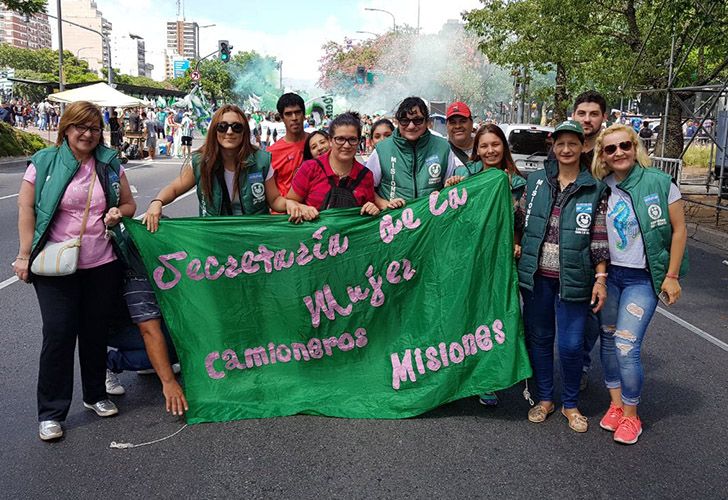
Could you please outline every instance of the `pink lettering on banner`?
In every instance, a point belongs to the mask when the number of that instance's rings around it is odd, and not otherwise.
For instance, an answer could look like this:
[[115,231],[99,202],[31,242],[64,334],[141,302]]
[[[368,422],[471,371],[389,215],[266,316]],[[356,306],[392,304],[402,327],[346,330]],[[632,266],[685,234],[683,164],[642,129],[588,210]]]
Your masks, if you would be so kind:
[[295,257],[293,252],[290,252],[288,259],[286,261],[286,250],[279,250],[275,252],[274,263],[274,270],[278,271],[292,267],[294,263]]
[[347,293],[351,302],[356,303],[360,301],[365,300],[368,298],[370,292],[370,288],[366,288],[363,292],[360,286],[351,287],[350,285],[347,289]]
[[438,344],[440,357],[440,358],[444,368],[445,367],[449,366],[449,361],[447,351],[447,347],[446,343],[442,342]]
[[493,330],[495,333],[495,340],[498,344],[502,344],[505,340],[505,333],[503,330],[503,324],[501,320],[498,319],[493,322]]
[[272,273],[273,269],[272,258],[273,260],[274,253],[265,246],[261,244],[258,248],[258,255],[254,256],[254,260],[258,262],[263,262],[265,273]]
[[355,341],[351,334],[344,332],[339,338],[337,343],[340,350],[345,352],[354,349],[355,345]]
[[339,234],[334,234],[329,240],[329,253],[331,257],[341,254],[345,253],[348,249],[348,243],[349,245],[348,237],[344,236],[342,243],[339,242],[341,238]]
[[243,271],[247,274],[254,274],[260,270],[260,265],[255,262],[255,254],[251,251],[245,251],[241,258],[241,266]]
[[479,348],[484,351],[489,351],[492,349],[493,345],[489,328],[485,325],[481,325],[476,329],[475,334],[476,342]]
[[383,305],[385,300],[384,294],[382,290],[382,278],[379,274],[374,277],[373,272],[373,266],[370,265],[366,271],[366,275],[371,286],[373,291],[372,296],[370,302],[373,307],[379,307]]
[[322,311],[329,320],[334,320],[336,313],[342,316],[346,316],[350,315],[353,307],[352,304],[342,308],[335,299],[332,293],[329,285],[324,285],[323,290],[315,290],[313,299],[309,296],[304,297],[303,301],[309,311],[311,316],[312,326],[316,329],[320,324],[320,317]]
[[269,359],[271,364],[275,364],[277,361],[276,353],[275,349],[276,347],[274,343],[270,342],[268,346]]
[[448,208],[448,207],[454,210],[465,204],[467,201],[467,192],[465,188],[462,188],[462,195],[458,194],[456,187],[448,193],[448,199],[443,201],[438,207],[437,205],[439,194],[438,190],[433,192],[429,195],[429,211],[435,216],[441,216]]
[[221,266],[213,273],[211,273],[211,267],[218,266],[219,263],[216,257],[212,256],[208,256],[204,267],[205,277],[209,280],[217,280],[220,276],[224,274],[225,270],[225,266]]
[[226,362],[225,365],[226,370],[240,369],[244,369],[246,367],[240,363],[234,350],[230,349],[226,349],[222,354],[222,360]]
[[306,345],[299,343],[291,343],[291,347],[293,351],[294,360],[299,361],[302,359],[305,361],[309,361],[310,359],[309,353]]
[[[313,252],[314,256],[320,260],[324,260],[328,255],[326,251],[321,252],[321,247],[322,247],[321,243],[316,243],[313,248]],[[325,226],[323,226],[313,233],[312,238],[316,240],[320,240],[323,238],[322,234],[328,228]]]
[[400,268],[400,264],[396,261],[392,261],[387,268],[386,275],[388,282],[392,284],[396,284],[401,281],[401,277],[396,274]]
[[364,348],[368,343],[367,332],[365,328],[359,328],[355,331],[354,335],[356,339],[355,345],[359,348]]
[[415,219],[413,210],[409,207],[402,211],[401,220],[397,220],[395,223],[391,215],[388,214],[383,216],[380,222],[380,237],[384,243],[391,243],[396,235],[404,228],[413,230],[419,227],[422,221],[419,218]]
[[200,259],[195,258],[188,264],[186,272],[188,277],[193,280],[198,281],[203,280],[206,276],[202,273],[200,273],[202,266]]
[[229,278],[234,278],[243,272],[242,267],[238,267],[238,261],[233,257],[229,255],[227,262],[227,267],[225,270],[225,276]]
[[[177,285],[180,280],[182,275],[180,271],[168,262],[171,260],[184,260],[189,255],[184,251],[180,251],[173,253],[159,256],[158,258],[162,265],[162,266],[156,268],[153,272],[153,278],[157,286],[162,290],[167,290],[172,288]],[[169,270],[173,274],[173,278],[171,281],[165,282],[163,278],[165,270]]]
[[462,337],[462,342],[465,352],[465,356],[474,355],[478,353],[478,347],[476,343],[475,336],[472,334],[467,334]]
[[213,379],[220,379],[225,377],[225,373],[216,370],[214,366],[214,362],[220,358],[220,354],[217,352],[211,352],[205,359],[205,367],[207,371],[209,377]]
[[449,358],[452,363],[458,364],[462,362],[465,358],[465,354],[463,348],[460,344],[456,342],[452,342],[449,347]]
[[305,266],[313,260],[313,256],[310,255],[308,248],[303,242],[301,242],[297,254],[296,263],[300,266]]
[[402,274],[403,278],[407,281],[411,280],[414,276],[416,272],[416,271],[412,266],[411,262],[407,259],[403,259],[403,272]]
[[291,360],[291,349],[284,344],[279,344],[276,350],[276,356],[280,362],[286,363]]
[[320,359],[323,357],[324,353],[323,353],[321,340],[317,338],[311,338],[308,343],[307,346],[310,356],[315,359]]
[[441,368],[441,364],[437,356],[437,349],[431,346],[426,349],[425,354],[428,360],[426,364],[429,370],[436,372]]
[[401,362],[397,353],[391,353],[392,373],[392,385],[393,389],[398,390],[400,387],[401,382],[404,382],[408,380],[415,382],[416,378],[412,364],[411,350],[407,349],[404,354]]
[[420,348],[416,348],[414,351],[417,370],[419,374],[424,375],[425,373],[425,369]]

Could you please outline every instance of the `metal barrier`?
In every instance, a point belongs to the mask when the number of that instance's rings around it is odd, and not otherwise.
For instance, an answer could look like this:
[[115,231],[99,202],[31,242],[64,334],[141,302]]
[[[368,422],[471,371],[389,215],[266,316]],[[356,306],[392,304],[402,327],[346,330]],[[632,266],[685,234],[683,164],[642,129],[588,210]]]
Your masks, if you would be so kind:
[[683,161],[680,159],[657,157],[652,157],[652,167],[659,169],[670,175],[679,188],[680,187],[682,174]]

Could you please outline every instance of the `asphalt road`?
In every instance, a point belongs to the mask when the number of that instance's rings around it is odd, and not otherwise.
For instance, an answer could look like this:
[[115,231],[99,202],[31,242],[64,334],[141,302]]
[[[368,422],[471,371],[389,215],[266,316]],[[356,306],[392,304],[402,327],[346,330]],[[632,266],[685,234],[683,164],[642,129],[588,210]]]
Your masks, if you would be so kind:
[[[451,403],[418,418],[403,420],[351,420],[306,416],[195,425],[158,444],[125,450],[109,449],[111,441],[141,443],[165,437],[182,428],[183,420],[166,414],[157,377],[125,373],[120,376],[128,394],[114,398],[121,410],[120,416],[102,420],[81,406],[78,372],[73,405],[65,426],[67,436],[55,443],[42,443],[37,436],[35,391],[41,322],[33,287],[13,281],[10,264],[17,251],[17,192],[23,169],[0,169],[0,403],[0,498],[76,498],[90,495],[108,498],[163,498],[292,497],[301,498],[422,497],[665,498],[728,498],[728,377],[725,370],[728,352],[661,314],[655,314],[642,355],[646,370],[643,404],[640,409],[645,431],[637,445],[629,447],[614,444],[610,434],[598,428],[598,421],[608,402],[598,361],[590,374],[590,386],[582,395],[580,408],[590,419],[590,431],[582,436],[571,431],[558,413],[539,426],[525,420],[529,405],[522,399],[520,386],[500,393],[501,403],[497,409],[484,409],[474,397]],[[723,342],[728,343],[728,266],[722,263],[728,252],[696,242],[690,242],[692,273],[683,280],[683,300],[668,311]],[[149,164],[131,163],[126,166],[141,210],[180,171],[181,161],[164,160]],[[197,215],[195,195],[175,203],[164,212],[171,216]]]

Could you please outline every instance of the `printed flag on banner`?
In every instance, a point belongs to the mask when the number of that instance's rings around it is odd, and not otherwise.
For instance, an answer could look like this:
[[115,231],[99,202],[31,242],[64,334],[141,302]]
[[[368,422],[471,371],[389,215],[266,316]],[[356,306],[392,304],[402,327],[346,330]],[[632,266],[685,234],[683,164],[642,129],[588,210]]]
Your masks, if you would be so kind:
[[446,190],[414,201],[402,209],[386,211],[378,217],[360,216],[357,209],[327,210],[315,222],[293,225],[282,216],[163,219],[157,233],[149,233],[140,222],[125,218],[125,225],[142,254],[182,364],[185,390],[190,407],[186,420],[190,423],[280,416],[301,413],[354,418],[400,418],[418,415],[450,401],[484,392],[507,388],[531,375],[524,339],[513,251],[513,210],[507,174],[492,168]]

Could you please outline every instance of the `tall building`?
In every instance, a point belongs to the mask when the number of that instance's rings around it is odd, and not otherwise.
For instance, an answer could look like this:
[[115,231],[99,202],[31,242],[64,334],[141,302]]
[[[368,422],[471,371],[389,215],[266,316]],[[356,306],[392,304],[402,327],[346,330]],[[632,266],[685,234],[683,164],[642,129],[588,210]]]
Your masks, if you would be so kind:
[[167,22],[167,50],[175,53],[189,60],[199,59],[199,25],[195,22],[189,22],[181,20]]
[[43,48],[51,48],[51,35],[49,19],[45,13],[41,13],[29,16],[8,10],[0,3],[0,43],[6,43],[12,46],[24,48],[38,49]]
[[[107,67],[111,55],[106,45],[98,34],[69,24],[63,23],[63,42],[64,50],[70,51],[79,59],[87,61],[91,70],[101,74],[101,68]],[[107,37],[111,37],[112,24],[104,18],[93,0],[64,0],[62,6],[62,14],[64,19],[89,28],[102,33]]]
[[117,69],[123,74],[134,76],[148,76],[145,52],[145,43],[143,37],[129,33],[124,35],[116,36],[112,36],[111,40],[112,62],[112,66]]

